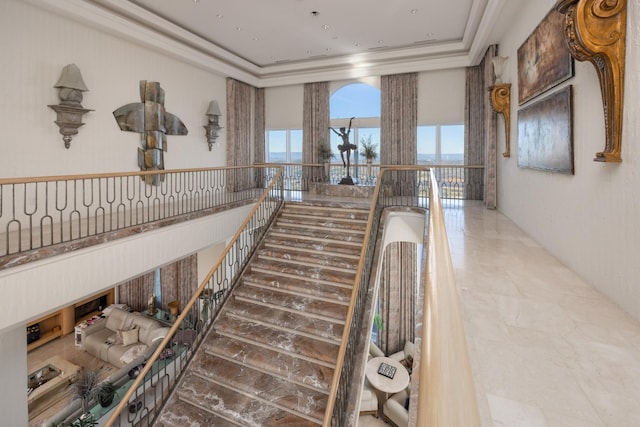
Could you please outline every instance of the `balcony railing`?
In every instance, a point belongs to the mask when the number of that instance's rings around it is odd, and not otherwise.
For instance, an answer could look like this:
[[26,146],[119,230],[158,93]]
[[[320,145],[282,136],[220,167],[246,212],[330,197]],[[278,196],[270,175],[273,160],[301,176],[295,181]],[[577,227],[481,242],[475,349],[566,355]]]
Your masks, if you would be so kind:
[[[428,197],[429,180],[428,169],[434,170],[441,198],[448,200],[463,200],[482,199],[484,186],[483,177],[484,167],[468,165],[426,165],[424,166],[406,166],[414,170],[410,185],[416,188],[417,194],[421,194],[426,201]],[[306,164],[284,163],[269,163],[260,165],[275,167],[280,165],[283,169],[283,185],[285,191],[309,191],[312,182],[323,182],[337,185],[345,175],[345,168],[340,164]],[[381,164],[359,164],[351,166],[351,175],[358,185],[375,186],[379,177],[381,168]]]
[[[255,201],[263,191],[265,179],[276,175],[273,167],[268,166],[198,169],[75,176],[47,177],[0,180],[0,269],[39,258],[37,250],[74,241],[74,250],[81,246],[80,242],[92,244],[90,237],[101,236],[101,241],[108,240],[105,236],[121,237],[130,233],[139,232],[144,225],[147,230],[150,224],[161,225],[194,218],[236,205]],[[158,186],[146,184],[143,177],[151,175],[160,177]],[[237,182],[245,183],[239,189]]]

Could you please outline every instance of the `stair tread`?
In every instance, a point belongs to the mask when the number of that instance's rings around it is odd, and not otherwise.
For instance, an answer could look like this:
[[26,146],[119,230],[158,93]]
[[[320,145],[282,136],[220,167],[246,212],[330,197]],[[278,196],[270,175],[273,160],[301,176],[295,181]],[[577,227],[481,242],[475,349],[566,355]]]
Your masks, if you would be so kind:
[[[323,416],[326,405],[326,400],[321,400],[315,405],[304,407],[298,404],[299,398],[299,391],[292,384],[272,381],[266,374],[245,372],[247,369],[238,369],[236,365],[218,358],[210,357],[208,362],[203,365],[212,369],[205,373],[201,371],[200,376],[192,373],[186,376],[178,392],[180,400],[191,402],[200,407],[206,407],[211,411],[234,421],[240,425],[258,425],[262,426],[283,425],[292,425],[307,426],[313,423],[319,424]],[[229,378],[233,380],[232,376],[239,376],[242,380],[229,382],[230,388],[222,387],[219,383],[226,383]],[[261,390],[252,390],[248,384],[262,384]],[[242,387],[237,390],[236,386]]]
[[288,247],[294,250],[321,251],[325,251],[330,253],[350,255],[359,257],[361,252],[361,247],[354,245],[347,245],[337,241],[329,241],[302,239],[296,239],[295,236],[288,237],[284,236],[270,234],[265,241],[265,246]]
[[300,277],[301,280],[320,280],[353,286],[355,278],[355,272],[347,272],[330,270],[318,267],[306,267],[280,261],[255,259],[251,262],[250,267],[251,271],[270,272],[275,271]]
[[[245,405],[256,398],[263,402],[263,411],[270,405],[291,411],[300,415],[312,418],[316,420],[322,420],[328,399],[327,395],[239,364],[205,353],[199,353],[197,358],[193,361],[194,369],[190,371],[183,381],[180,388],[181,399],[187,393],[196,396],[196,392],[201,387],[205,389],[198,393],[204,399],[213,399],[218,400],[228,393],[218,393],[221,385],[235,391],[242,393],[237,399]],[[239,410],[245,413],[246,409],[240,406]],[[217,385],[209,385],[208,382],[213,382]],[[227,403],[223,403],[224,407],[227,407]],[[205,383],[200,382],[204,379]]]
[[220,357],[233,360],[251,367],[308,387],[313,388],[324,393],[328,393],[331,383],[334,369],[317,364],[282,353],[253,345],[248,343],[231,339],[213,332],[202,345],[203,350],[211,354]]
[[296,313],[236,299],[234,299],[227,304],[224,309],[225,313],[237,316],[268,325],[272,325],[280,329],[286,329],[309,335],[315,337],[330,340],[338,343],[341,341],[344,328],[342,324],[312,317],[307,315],[307,313]]
[[156,425],[163,427],[184,427],[188,425],[193,426],[197,425],[204,426],[229,427],[237,427],[238,425],[219,416],[215,415],[208,411],[200,408],[190,403],[180,400],[176,395],[175,398],[171,398],[156,421]]
[[296,278],[284,276],[275,272],[264,273],[255,271],[246,273],[243,277],[241,281],[249,284],[294,292],[300,295],[308,295],[331,299],[341,302],[349,302],[351,297],[352,291],[350,287],[338,286],[331,286],[324,283],[320,283],[312,281],[304,280],[305,278],[296,277]]
[[347,305],[339,303],[316,299],[310,295],[299,295],[284,293],[275,289],[267,289],[249,286],[242,283],[234,292],[234,298],[242,297],[259,302],[273,305],[305,314],[314,314],[326,317],[337,321],[344,322],[348,309]]
[[317,215],[321,212],[325,216],[344,218],[360,219],[367,220],[369,213],[369,209],[367,208],[353,207],[312,205],[301,203],[287,203],[282,213],[293,214],[308,214]]
[[317,241],[325,240],[323,241],[350,242],[355,245],[361,245],[364,240],[364,234],[359,232],[339,231],[323,228],[308,228],[296,227],[291,224],[275,224],[270,230],[270,234],[283,235],[289,237],[308,238],[312,238]]
[[260,258],[273,258],[289,262],[303,263],[314,266],[352,270],[357,270],[359,259],[346,258],[340,255],[326,254],[320,254],[292,251],[291,249],[267,248],[262,248],[257,253]]
[[299,357],[316,363],[320,363],[330,367],[334,367],[336,362],[339,350],[339,346],[290,332],[279,331],[257,323],[244,320],[239,320],[230,316],[220,316],[214,324],[215,330],[220,334],[231,337],[235,337],[242,340],[264,346],[273,350],[280,351],[290,355]]

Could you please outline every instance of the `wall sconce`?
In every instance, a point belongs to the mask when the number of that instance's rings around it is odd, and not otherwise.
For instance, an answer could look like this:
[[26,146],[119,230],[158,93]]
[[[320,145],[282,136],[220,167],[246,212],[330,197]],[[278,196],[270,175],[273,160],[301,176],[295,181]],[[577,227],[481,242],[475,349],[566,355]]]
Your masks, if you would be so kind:
[[206,114],[208,121],[207,125],[204,125],[205,131],[206,140],[209,147],[209,151],[211,151],[212,147],[219,135],[218,131],[223,128],[219,125],[219,118],[222,114],[218,105],[217,101],[213,100],[209,104]]
[[497,56],[491,59],[494,68],[495,82],[493,86],[489,87],[491,104],[494,111],[499,114],[502,114],[505,122],[505,151],[503,154],[504,157],[510,157],[510,90],[511,84],[507,83],[502,83],[501,77],[503,70],[503,66],[508,57],[503,57]]
[[65,148],[69,149],[72,137],[78,133],[78,128],[83,125],[82,120],[82,116],[86,113],[93,110],[83,108],[81,104],[83,98],[82,91],[89,91],[82,78],[79,68],[74,64],[69,64],[63,68],[62,74],[54,87],[59,89],[59,93],[60,105],[47,105],[57,113],[57,119],[55,122],[59,127],[59,131],[63,136],[63,140],[65,144]]

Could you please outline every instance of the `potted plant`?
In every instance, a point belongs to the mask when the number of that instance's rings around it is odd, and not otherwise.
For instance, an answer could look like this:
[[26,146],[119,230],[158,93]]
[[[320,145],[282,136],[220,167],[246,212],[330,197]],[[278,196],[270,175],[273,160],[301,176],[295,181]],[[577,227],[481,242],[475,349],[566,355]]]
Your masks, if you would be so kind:
[[366,137],[362,137],[360,140],[360,155],[365,157],[367,165],[367,176],[372,176],[371,170],[372,168],[372,161],[377,159],[378,155],[377,150],[378,144],[372,143],[372,135],[370,134]]
[[320,145],[318,149],[319,155],[320,160],[324,163],[325,172],[325,176],[329,177],[330,167],[330,159],[334,157],[334,155],[329,144],[325,143]]
[[109,381],[104,381],[106,382],[101,383],[97,391],[96,396],[98,401],[102,407],[108,407],[113,401],[117,388],[113,383]]
[[88,368],[82,368],[77,375],[76,380],[73,384],[74,390],[77,396],[81,399],[82,409],[82,413],[81,417],[88,413],[88,406],[89,402],[96,392],[96,386],[98,385],[99,381],[98,371]]

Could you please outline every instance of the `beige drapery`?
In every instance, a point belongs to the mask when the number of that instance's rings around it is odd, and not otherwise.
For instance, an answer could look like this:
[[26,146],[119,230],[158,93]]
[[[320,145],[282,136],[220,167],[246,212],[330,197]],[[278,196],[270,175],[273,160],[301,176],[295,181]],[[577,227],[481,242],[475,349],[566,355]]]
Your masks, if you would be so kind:
[[497,115],[491,107],[488,89],[494,83],[493,68],[491,60],[497,53],[497,46],[493,45],[488,48],[482,61],[478,66],[467,68],[466,73],[465,135],[465,164],[476,165],[484,165],[484,174],[481,170],[467,171],[465,179],[468,184],[466,198],[478,200],[484,199],[486,207],[492,209],[496,208],[497,184],[496,180],[497,170],[497,140],[496,135]]
[[125,304],[136,311],[142,311],[147,309],[147,306],[149,297],[155,293],[155,281],[156,273],[155,270],[150,272],[119,285],[117,288],[117,299],[119,303]]
[[[227,82],[227,117],[226,122],[227,130],[227,166],[245,166],[251,164],[251,160],[252,146],[251,142],[252,120],[252,93],[254,88],[247,84],[228,77]],[[233,170],[227,172],[227,187],[229,191],[238,191],[247,189],[252,187],[251,174],[246,170]]]
[[378,336],[378,344],[385,354],[392,354],[403,349],[406,341],[414,342],[415,334],[416,311],[417,261],[417,244],[408,242],[392,242],[385,248],[383,256],[378,303],[378,312],[382,319],[382,329]]
[[[316,164],[321,162],[319,155],[319,149],[321,145],[329,144],[329,86],[328,82],[318,82],[304,84],[303,105],[303,163],[311,163]],[[324,172],[321,168],[305,169],[303,173],[305,183],[312,182],[321,182],[325,180]]]
[[[417,247],[416,243],[400,242],[393,242],[386,247],[383,256],[378,304],[378,311],[382,319],[383,325],[378,344],[386,355],[402,350],[406,341],[413,341],[415,336],[415,289],[417,278]],[[417,163],[417,73],[381,76],[381,137],[380,160],[383,165],[413,165]],[[415,189],[416,173],[408,171],[394,172],[395,181],[401,184],[396,190],[396,195],[411,195]]]
[[[180,301],[179,308],[181,313],[186,304],[196,291],[199,285],[197,275],[197,255],[194,254],[164,267],[160,268],[160,280],[162,292],[160,306],[164,309],[168,309],[168,303],[175,300]],[[196,320],[196,310],[194,307],[192,320]]]
[[265,92],[264,88],[255,88],[255,114],[254,123],[255,131],[254,154],[254,163],[265,163]]
[[417,73],[413,73],[381,76],[381,136],[380,159],[382,165],[414,165],[417,161]]

